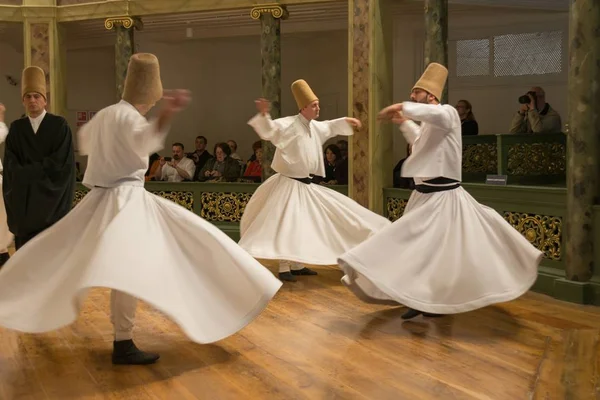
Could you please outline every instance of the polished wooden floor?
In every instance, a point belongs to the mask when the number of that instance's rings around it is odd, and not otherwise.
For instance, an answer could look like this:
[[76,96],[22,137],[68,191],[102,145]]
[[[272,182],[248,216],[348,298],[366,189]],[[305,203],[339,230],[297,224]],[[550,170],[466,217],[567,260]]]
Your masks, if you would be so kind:
[[494,399],[600,399],[600,309],[559,302],[539,294],[529,294],[516,301],[464,314],[435,319],[400,320],[403,307],[372,306],[361,303],[339,283],[340,271],[328,268],[318,268],[319,277],[302,277],[298,283],[286,283],[262,315],[236,335],[210,346],[191,343],[167,317],[143,304],[138,309],[136,341],[142,348],[160,352],[162,358],[154,366],[113,366],[110,362],[112,331],[108,315],[108,292],[103,289],[93,290],[78,321],[71,326],[48,334],[31,335],[0,330],[0,400],[79,399],[372,399]]

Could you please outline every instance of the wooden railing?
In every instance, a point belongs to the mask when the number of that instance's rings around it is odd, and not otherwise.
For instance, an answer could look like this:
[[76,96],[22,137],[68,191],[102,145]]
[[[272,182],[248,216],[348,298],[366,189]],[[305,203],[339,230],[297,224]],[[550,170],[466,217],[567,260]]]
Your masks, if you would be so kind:
[[[239,240],[239,223],[248,202],[259,184],[253,183],[211,183],[189,182],[174,183],[166,182],[146,182],[145,189],[164,198],[172,201],[184,207],[217,226],[235,240]],[[80,183],[76,184],[73,206],[77,205],[84,197],[89,190]],[[348,195],[348,187],[341,185],[329,185],[328,187],[345,195]]]
[[557,134],[513,134],[497,135],[463,136],[463,182],[484,182],[487,175],[508,175],[508,184],[554,184],[563,183],[566,178],[566,134],[561,133]]

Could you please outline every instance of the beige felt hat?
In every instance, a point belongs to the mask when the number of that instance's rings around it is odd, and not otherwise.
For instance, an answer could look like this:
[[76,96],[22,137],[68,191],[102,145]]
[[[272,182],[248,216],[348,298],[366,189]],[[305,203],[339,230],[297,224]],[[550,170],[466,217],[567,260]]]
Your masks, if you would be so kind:
[[430,93],[440,100],[443,92],[448,75],[448,69],[439,63],[430,63],[420,78],[414,86],[413,90],[418,88],[426,91]]
[[305,80],[301,79],[292,83],[291,89],[299,110],[301,110],[307,106],[318,98],[314,93],[310,87]]
[[21,94],[22,98],[28,93],[34,92],[41,94],[45,99],[47,95],[46,84],[46,77],[44,71],[39,67],[35,66],[31,66],[24,69],[22,73],[22,77]]
[[158,60],[156,56],[149,53],[136,53],[130,57],[122,98],[126,101],[133,105],[137,104],[150,105],[154,104],[162,98],[163,94],[163,89],[160,74],[160,69]]

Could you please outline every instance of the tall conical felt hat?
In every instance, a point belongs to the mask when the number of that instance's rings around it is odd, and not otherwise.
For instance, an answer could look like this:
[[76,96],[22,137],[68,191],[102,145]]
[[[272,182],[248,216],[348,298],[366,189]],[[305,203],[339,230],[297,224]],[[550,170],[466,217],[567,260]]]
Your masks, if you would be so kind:
[[36,66],[31,66],[24,69],[22,73],[22,78],[21,93],[22,99],[25,95],[25,94],[33,92],[41,94],[45,99],[47,95],[46,86],[46,77],[44,71],[40,68]]
[[448,75],[448,71],[447,68],[440,64],[436,63],[430,63],[420,78],[414,86],[413,90],[418,88],[426,91],[430,93],[440,100],[443,92]]
[[305,80],[301,79],[292,83],[291,89],[299,110],[304,108],[314,101],[318,100],[318,97],[314,93],[310,87]]
[[159,62],[155,55],[148,53],[136,53],[130,57],[122,98],[129,103],[133,105],[152,105],[162,98],[163,94],[163,89],[160,74]]

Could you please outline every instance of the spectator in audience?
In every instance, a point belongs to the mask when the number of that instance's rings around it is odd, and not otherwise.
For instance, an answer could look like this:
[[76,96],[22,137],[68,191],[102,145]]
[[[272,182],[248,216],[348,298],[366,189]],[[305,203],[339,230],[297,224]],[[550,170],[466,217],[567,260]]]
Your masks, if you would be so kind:
[[540,87],[532,87],[530,91],[525,95],[530,99],[529,103],[522,104],[519,110],[514,116],[511,123],[510,133],[558,133],[562,132],[562,125],[560,116],[546,101],[544,90]]
[[258,141],[254,142],[252,146],[254,154],[248,162],[243,176],[245,178],[254,180],[260,183],[262,175],[262,169],[261,165],[263,152],[262,147],[262,141]]
[[459,100],[455,107],[459,115],[461,122],[462,135],[478,135],[478,124],[476,120],[472,111],[472,106],[470,102],[466,100]]
[[145,181],[148,181],[153,179],[156,175],[156,171],[160,165],[161,156],[157,153],[153,153],[149,158],[149,167],[145,174]]
[[173,157],[168,159],[162,157],[154,176],[155,176],[156,180],[172,182],[180,182],[186,180],[192,180],[196,168],[194,162],[189,158],[185,156],[183,143],[177,143],[172,144],[172,151]]
[[323,185],[344,185],[348,183],[348,167],[347,160],[343,160],[341,151],[337,145],[332,144],[325,147],[325,177],[322,179],[318,179],[319,183]]
[[347,162],[348,156],[348,142],[345,140],[340,140],[337,142],[337,146],[339,147],[341,154],[341,160],[343,160]]
[[198,180],[202,181],[213,180],[219,180],[234,181],[241,177],[241,167],[238,161],[230,157],[231,153],[231,149],[227,143],[217,143],[214,148],[214,158],[208,161],[198,175]]
[[401,172],[403,164],[411,154],[412,150],[412,146],[409,144],[407,144],[407,150],[406,148],[407,153],[406,157],[400,160],[394,168],[393,173],[393,187],[395,188],[414,189],[414,182],[413,178],[402,177]]
[[231,158],[242,162],[243,164],[243,161],[241,157],[237,154],[237,143],[233,140],[228,140],[227,143],[231,150],[231,155],[228,156],[231,157]]
[[197,171],[201,170],[204,166],[208,160],[212,158],[212,155],[206,150],[207,142],[206,137],[202,136],[197,136],[195,140],[195,146],[196,150],[186,156],[193,160]]

